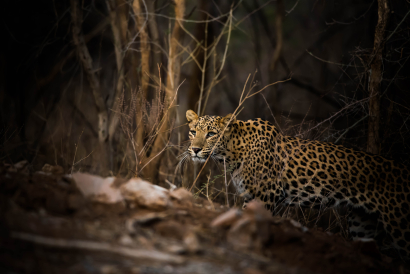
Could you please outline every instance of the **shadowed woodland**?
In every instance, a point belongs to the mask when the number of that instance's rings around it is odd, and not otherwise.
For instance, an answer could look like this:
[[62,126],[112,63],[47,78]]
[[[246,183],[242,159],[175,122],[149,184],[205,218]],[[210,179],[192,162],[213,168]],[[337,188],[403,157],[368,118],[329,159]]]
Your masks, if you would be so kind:
[[236,193],[225,168],[209,161],[205,167],[179,158],[188,146],[188,128],[185,114],[188,109],[203,114],[224,116],[235,111],[239,120],[261,118],[272,122],[283,134],[335,143],[394,159],[406,165],[410,165],[410,73],[410,3],[406,1],[373,0],[365,1],[283,1],[245,0],[241,1],[137,0],[66,0],[62,1],[4,1],[1,8],[0,95],[0,162],[12,165],[24,161],[29,174],[39,170],[46,164],[63,167],[64,173],[87,172],[92,174],[125,178],[139,177],[166,188],[172,185],[189,189],[195,196],[230,207],[240,205],[241,199]]
[[[259,117],[273,122],[287,134],[334,142],[408,162],[408,56],[408,7],[406,3],[389,3],[387,10],[379,11],[377,1],[340,3],[336,2],[292,3],[253,1],[228,2],[190,1],[160,2],[95,1],[89,2],[65,1],[37,3],[26,3],[24,9],[19,8],[20,2],[8,1],[3,9],[3,49],[1,59],[1,116],[2,160],[9,162],[28,160],[34,169],[48,163],[60,165],[69,172],[81,170],[95,173],[128,176],[138,175],[154,181],[181,180],[174,173],[176,157],[184,148],[187,138],[185,110],[192,109],[202,114],[225,115],[236,109],[247,78],[251,74],[248,85],[256,85],[255,91],[277,81],[291,79],[286,82],[271,86],[244,103],[237,119],[245,120]],[[378,25],[379,12],[384,12],[382,22]]]

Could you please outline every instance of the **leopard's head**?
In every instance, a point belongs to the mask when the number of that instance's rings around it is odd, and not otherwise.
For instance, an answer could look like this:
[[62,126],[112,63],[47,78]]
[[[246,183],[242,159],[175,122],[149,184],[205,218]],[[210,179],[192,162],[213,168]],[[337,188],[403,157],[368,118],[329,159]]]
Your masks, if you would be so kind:
[[231,113],[224,117],[216,116],[209,116],[207,115],[199,117],[193,110],[187,110],[186,115],[190,130],[189,135],[190,143],[188,148],[188,152],[190,155],[192,160],[200,162],[205,162],[210,155],[217,160],[222,160],[226,151],[226,145],[233,128],[232,125],[235,121],[235,118]]

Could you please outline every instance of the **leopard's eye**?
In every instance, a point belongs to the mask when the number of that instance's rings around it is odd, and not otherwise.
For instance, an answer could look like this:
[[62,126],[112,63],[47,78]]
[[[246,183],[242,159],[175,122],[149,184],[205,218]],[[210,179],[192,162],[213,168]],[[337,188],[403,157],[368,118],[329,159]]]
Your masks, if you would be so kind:
[[193,136],[197,135],[196,134],[196,131],[192,130],[189,132],[194,135]]
[[211,137],[217,134],[213,132],[208,132],[207,137]]

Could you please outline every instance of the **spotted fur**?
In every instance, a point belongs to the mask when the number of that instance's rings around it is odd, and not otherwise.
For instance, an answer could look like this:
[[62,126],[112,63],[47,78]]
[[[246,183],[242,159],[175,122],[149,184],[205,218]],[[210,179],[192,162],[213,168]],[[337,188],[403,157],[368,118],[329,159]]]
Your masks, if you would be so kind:
[[374,237],[381,231],[387,235],[390,245],[399,251],[400,255],[408,261],[410,254],[410,171],[403,165],[378,155],[373,155],[330,143],[307,140],[282,135],[270,122],[259,119],[244,121],[236,120],[231,114],[225,117],[213,116],[198,117],[194,111],[188,110],[186,114],[190,129],[190,143],[188,151],[194,161],[205,162],[209,156],[219,161],[224,161],[233,168],[232,177],[235,187],[247,199],[257,199],[263,201],[266,208],[273,212],[278,204],[305,206],[332,207],[344,204],[354,209],[349,221],[349,229],[353,238]]

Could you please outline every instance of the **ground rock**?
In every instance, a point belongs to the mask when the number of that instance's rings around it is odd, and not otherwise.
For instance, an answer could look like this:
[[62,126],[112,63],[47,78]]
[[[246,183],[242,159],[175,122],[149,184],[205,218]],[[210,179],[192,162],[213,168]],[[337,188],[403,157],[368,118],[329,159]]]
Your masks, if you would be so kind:
[[17,163],[13,165],[14,164],[4,164],[7,169],[8,172],[19,172],[27,174],[28,173],[28,169],[27,169],[29,162],[25,160],[18,162]]
[[153,209],[159,210],[164,209],[170,205],[169,192],[167,189],[152,184],[146,181],[139,178],[134,178],[121,185],[120,190],[122,195],[126,201],[130,203],[134,202],[141,206]]
[[123,202],[123,197],[119,189],[112,185],[115,181],[115,177],[111,177],[103,178],[99,176],[83,173],[74,173],[72,176],[76,183],[76,185],[83,195],[93,201],[98,202],[111,204],[116,203]]
[[242,216],[242,211],[238,209],[234,208],[233,208],[228,211],[220,215],[215,219],[212,221],[211,226],[214,227],[219,227],[230,226],[238,221]]
[[201,249],[201,247],[198,238],[194,232],[193,231],[189,231],[184,237],[183,241],[188,251],[192,253],[196,253],[200,251]]
[[151,212],[141,215],[136,215],[128,221],[134,222],[137,225],[141,225],[143,226],[150,225],[156,222],[158,222],[162,220],[166,217],[167,217],[167,214],[163,212]]
[[187,190],[184,188],[179,188],[170,192],[170,196],[175,199],[179,201],[186,200],[191,201],[193,197],[191,192]]
[[227,238],[228,242],[235,248],[238,250],[245,249],[261,250],[264,245],[271,239],[271,234],[269,230],[269,226],[273,222],[273,218],[270,212],[266,210],[261,202],[257,201],[251,201],[243,212],[238,209],[232,209],[222,214],[212,221],[211,227],[229,227]]

